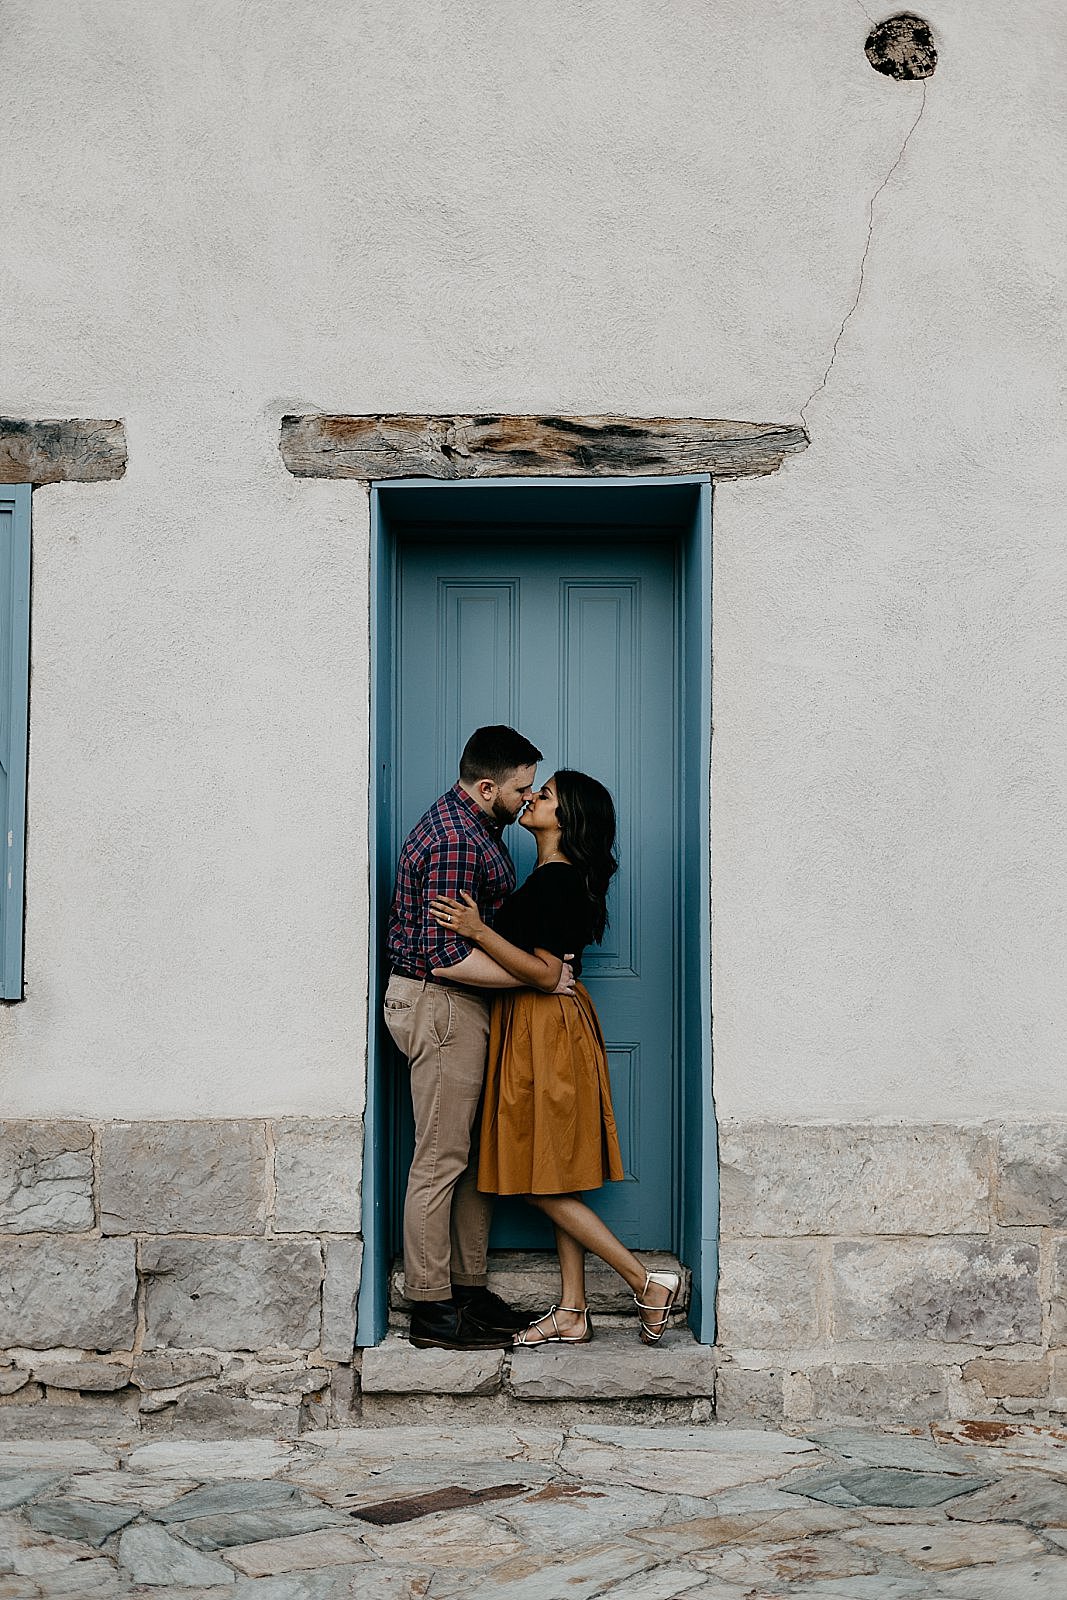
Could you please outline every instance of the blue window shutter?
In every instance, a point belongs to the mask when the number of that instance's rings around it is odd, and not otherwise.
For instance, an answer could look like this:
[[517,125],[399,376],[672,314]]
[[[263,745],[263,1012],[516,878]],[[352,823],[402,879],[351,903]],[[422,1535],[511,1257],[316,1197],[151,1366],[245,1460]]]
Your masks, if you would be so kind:
[[0,999],[22,999],[23,893],[28,723],[30,589],[30,515],[31,487],[0,485],[0,820],[3,826],[3,871],[0,880]]

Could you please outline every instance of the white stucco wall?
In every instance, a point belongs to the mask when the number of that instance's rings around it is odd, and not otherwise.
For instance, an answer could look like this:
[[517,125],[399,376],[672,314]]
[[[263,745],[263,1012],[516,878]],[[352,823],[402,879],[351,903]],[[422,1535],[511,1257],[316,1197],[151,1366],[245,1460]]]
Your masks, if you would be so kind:
[[[36,493],[26,1002],[0,1009],[0,1086],[6,1115],[186,1116],[355,1111],[362,1101],[366,919],[366,495],[358,485],[292,481],[275,449],[283,411],[536,411],[795,419],[819,385],[859,279],[869,208],[920,109],[924,90],[876,76],[862,53],[868,21],[858,0],[485,5],[255,0],[246,4],[7,1],[0,137],[0,411],[125,418],[131,462],[124,481]],[[877,201],[861,296],[826,385],[805,411],[813,443],[774,478],[721,486],[716,495],[714,828],[717,1100],[727,1116],[948,1118],[1066,1113],[1062,788],[1065,567],[1053,375],[1062,353],[1060,7],[1038,0],[1015,14],[963,0],[932,0],[941,61],[903,160]]]

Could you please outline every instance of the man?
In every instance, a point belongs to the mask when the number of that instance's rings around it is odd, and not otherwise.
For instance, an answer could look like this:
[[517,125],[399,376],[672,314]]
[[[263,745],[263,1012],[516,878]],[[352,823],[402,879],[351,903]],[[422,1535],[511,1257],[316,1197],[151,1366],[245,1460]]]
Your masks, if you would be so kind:
[[[433,921],[427,910],[433,897],[469,891],[488,925],[515,886],[515,868],[502,839],[503,826],[513,823],[531,796],[539,750],[514,729],[498,724],[476,729],[462,751],[458,782],[434,803],[412,830],[401,851],[387,937],[391,973],[385,999],[385,1019],[393,1040],[408,1059],[415,1124],[415,1148],[408,1179],[404,1216],[405,1291],[413,1306],[410,1335],[413,1345],[464,1349],[510,1346],[512,1334],[528,1324],[528,1315],[514,1310],[487,1288],[487,1250],[493,1200],[477,1191],[477,1118],[485,1076],[491,990],[522,986],[484,954]],[[560,991],[574,984],[565,964]]]

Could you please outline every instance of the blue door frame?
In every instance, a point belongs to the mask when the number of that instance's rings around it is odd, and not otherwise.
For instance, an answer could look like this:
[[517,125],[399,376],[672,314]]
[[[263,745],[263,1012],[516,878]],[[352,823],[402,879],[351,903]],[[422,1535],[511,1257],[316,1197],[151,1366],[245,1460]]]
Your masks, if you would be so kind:
[[367,1076],[362,1201],[364,1252],[357,1310],[357,1346],[375,1345],[385,1336],[388,1318],[390,1128],[386,1124],[394,1051],[382,1023],[381,1002],[384,986],[383,938],[395,864],[391,848],[393,672],[397,548],[406,524],[485,523],[487,537],[499,538],[509,522],[563,522],[588,528],[589,538],[606,537],[620,522],[642,527],[643,537],[671,539],[680,554],[679,608],[681,736],[679,1058],[681,1063],[680,1190],[676,1250],[694,1274],[690,1322],[698,1341],[714,1343],[718,1248],[717,1134],[712,1093],[710,785],[711,775],[711,481],[708,475],[646,478],[501,478],[452,482],[416,479],[383,481],[371,485],[370,616],[371,672],[369,857],[370,921]]

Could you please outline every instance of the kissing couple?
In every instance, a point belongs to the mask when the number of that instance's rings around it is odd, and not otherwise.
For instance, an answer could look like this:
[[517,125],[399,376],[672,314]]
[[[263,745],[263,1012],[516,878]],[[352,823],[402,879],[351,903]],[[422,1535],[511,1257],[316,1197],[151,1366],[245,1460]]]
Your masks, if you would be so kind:
[[[404,1291],[412,1306],[409,1338],[415,1346],[466,1350],[552,1343],[587,1343],[593,1336],[586,1295],[585,1256],[590,1251],[616,1270],[633,1292],[645,1344],[660,1342],[680,1286],[677,1273],[649,1272],[580,1196],[624,1177],[602,1030],[591,998],[580,980],[584,948],[602,940],[607,924],[607,891],[617,869],[615,808],[609,791],[594,777],[564,768],[535,788],[540,751],[516,729],[495,724],[474,730],[462,751],[457,782],[433,803],[408,835],[400,854],[386,940],[391,971],[384,1002],[387,1029],[408,1063],[416,1135],[404,1206]],[[561,1281],[560,1300],[532,1322],[488,1289],[487,1256],[493,1198],[517,1195],[546,1214],[554,1226]],[[521,888],[502,833],[516,819],[537,843],[537,862]]]

